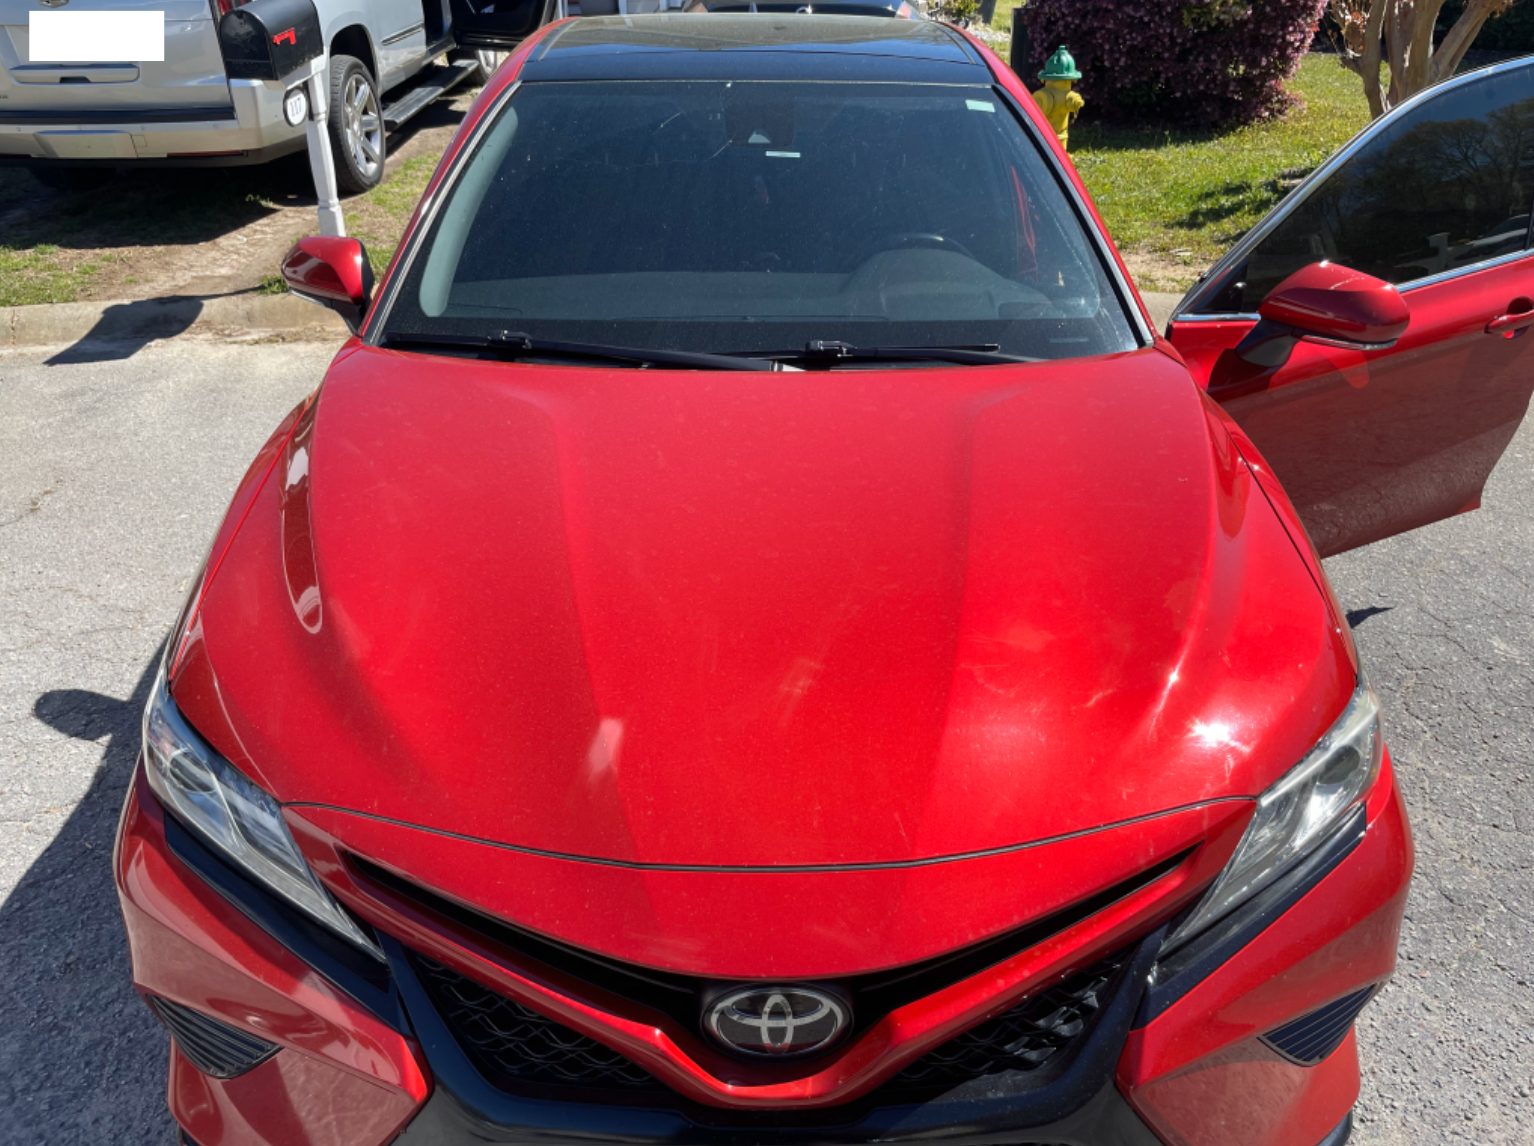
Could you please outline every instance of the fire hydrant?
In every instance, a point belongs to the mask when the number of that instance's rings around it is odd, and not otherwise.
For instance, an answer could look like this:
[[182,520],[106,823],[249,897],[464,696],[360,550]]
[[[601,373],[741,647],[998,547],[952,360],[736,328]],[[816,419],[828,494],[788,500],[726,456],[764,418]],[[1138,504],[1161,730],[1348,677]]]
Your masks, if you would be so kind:
[[1038,77],[1046,82],[1044,87],[1033,93],[1033,98],[1041,108],[1056,133],[1062,148],[1067,148],[1070,122],[1084,106],[1084,99],[1072,90],[1074,82],[1082,78],[1066,46],[1061,45],[1049,59]]

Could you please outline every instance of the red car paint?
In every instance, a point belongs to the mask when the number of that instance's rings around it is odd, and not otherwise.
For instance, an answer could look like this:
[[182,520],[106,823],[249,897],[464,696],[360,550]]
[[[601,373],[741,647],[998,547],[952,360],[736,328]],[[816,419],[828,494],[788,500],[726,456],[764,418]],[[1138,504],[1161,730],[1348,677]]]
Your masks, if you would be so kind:
[[[124,809],[113,859],[138,991],[186,1004],[254,1035],[292,1049],[243,1076],[225,1081],[208,1078],[173,1053],[170,1092],[172,1111],[200,1144],[278,1142],[288,1146],[327,1146],[350,1142],[388,1141],[430,1092],[430,1082],[417,1048],[343,994],[187,870],[166,846],[162,812],[140,771]],[[332,1119],[331,1110],[350,1111],[353,1126],[360,1138]]]
[[373,274],[365,249],[356,238],[329,236],[311,236],[299,240],[284,259],[281,271],[290,292],[301,298],[323,305],[339,314],[353,333],[357,330],[369,304],[373,286]]
[[[1190,903],[1229,859],[1256,795],[1304,755],[1352,695],[1357,657],[1316,555],[1428,521],[1473,502],[1528,400],[1524,339],[1486,338],[1520,266],[1411,293],[1409,329],[1387,357],[1300,344],[1284,368],[1236,378],[1229,353],[1252,322],[1174,323],[1170,343],[1089,361],[815,377],[500,365],[386,351],[353,340],[258,457],[220,531],[172,659],[175,702],[220,753],[280,798],[304,854],[335,895],[378,929],[628,1055],[690,1100],[717,1107],[803,1109],[855,1100],[928,1049],[1162,922]],[[288,1048],[247,1075],[221,1082],[172,1057],[171,1108],[201,1146],[388,1142],[433,1088],[420,1046],[372,1018],[211,890],[168,851],[158,804],[141,776],[126,807],[116,863],[138,986]],[[1413,856],[1389,759],[1368,798],[1365,840],[1297,903],[1169,1009],[1130,1032],[1116,1086],[1169,1146],[1315,1146],[1349,1111],[1359,1088],[1353,1036],[1314,1068],[1282,1060],[1258,1035],[1390,975]],[[812,979],[897,967],[1000,934],[1179,856],[1160,879],[1002,963],[892,1012],[793,1078],[720,1055],[689,1030],[483,939],[369,879],[358,856],[489,915],[630,964],[725,979]],[[501,67],[456,136],[428,197],[538,38]],[[1021,82],[981,46],[998,80],[1055,147]],[[1426,489],[1444,449],[1475,464]],[[1401,496],[1367,505],[1351,491],[1394,481]],[[1452,395],[1428,387],[1447,359],[1459,370]],[[723,901],[773,925],[744,928]],[[1090,224],[1102,223],[1067,164]]]
[[1527,262],[1512,262],[1402,293],[1410,323],[1390,350],[1365,352],[1300,341],[1284,366],[1263,370],[1236,359],[1234,348],[1255,324],[1250,320],[1205,322],[1174,319],[1168,333],[1197,379],[1259,447],[1291,499],[1321,556],[1328,556],[1478,507],[1483,486],[1525,416],[1534,386],[1534,340],[1503,338],[1486,326],[1529,294],[1534,283]]
[[1377,344],[1393,342],[1408,328],[1410,316],[1405,302],[1391,284],[1337,264],[1323,262],[1309,265],[1281,282],[1259,306],[1259,315],[1268,321],[1293,326],[1301,330],[1362,343]]
[[353,238],[326,236],[310,236],[301,239],[285,258],[281,270],[293,290],[331,301],[360,305],[364,303],[371,285],[371,273],[361,243]]
[[[740,378],[437,361],[365,347],[338,364],[256,503],[276,529],[242,529],[203,598],[197,633],[172,684],[179,706],[219,751],[291,805],[318,804],[553,853],[652,864],[761,865],[905,862],[1007,847],[1233,796],[1256,796],[1314,744],[1352,691],[1353,667],[1291,542],[1179,367],[1154,351],[1012,371],[980,368],[847,376],[832,392],[814,375]],[[422,385],[422,368],[453,373],[452,389]],[[878,792],[881,813],[872,816],[849,792]],[[721,816],[718,810],[751,801],[750,817]],[[1105,395],[1125,370],[1138,385]],[[324,568],[323,590],[299,574]]]
[[1414,855],[1400,794],[1388,762],[1368,801],[1370,825],[1364,844],[1287,915],[1154,1022],[1132,1033],[1119,1066],[1118,1085],[1170,1146],[1216,1146],[1232,1142],[1262,1146],[1314,1146],[1358,1097],[1358,1067],[1353,1035],[1318,1067],[1301,1067],[1283,1059],[1255,1038],[1289,1016],[1306,1012],[1392,973]]

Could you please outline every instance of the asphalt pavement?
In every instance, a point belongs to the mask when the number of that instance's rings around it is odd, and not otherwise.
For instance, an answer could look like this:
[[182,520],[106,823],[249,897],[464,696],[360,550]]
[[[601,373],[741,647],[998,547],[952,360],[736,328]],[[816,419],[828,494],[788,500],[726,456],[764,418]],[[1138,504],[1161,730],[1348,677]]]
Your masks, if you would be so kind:
[[0,1143],[172,1146],[175,1128],[165,1108],[166,1035],[130,988],[127,953],[109,867],[113,832],[137,748],[137,727],[157,653],[235,485],[258,448],[288,410],[318,383],[332,351],[319,344],[243,346],[174,341],[119,359],[116,349],[0,357],[0,979]]
[[[236,481],[271,427],[318,382],[331,351],[321,344],[235,345],[181,340],[140,349],[0,354],[0,970],[0,1143],[171,1146],[175,1134],[164,1108],[165,1035],[129,988],[127,956],[110,875],[111,838],[136,749],[138,719],[158,649]],[[1528,421],[1490,482],[1482,510],[1327,562],[1384,708],[1387,732],[1417,834],[1418,864],[1397,977],[1360,1020],[1363,1086],[1355,1144],[1377,1146],[1464,1141],[1486,1146],[1534,1144],[1534,733],[1534,433]]]

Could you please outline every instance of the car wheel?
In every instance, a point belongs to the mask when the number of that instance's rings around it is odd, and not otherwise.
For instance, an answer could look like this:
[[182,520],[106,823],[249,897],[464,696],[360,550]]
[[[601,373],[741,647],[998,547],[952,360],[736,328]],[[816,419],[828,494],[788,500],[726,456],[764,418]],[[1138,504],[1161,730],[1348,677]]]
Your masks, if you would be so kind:
[[386,155],[386,140],[380,100],[375,80],[363,62],[353,57],[338,54],[332,58],[329,127],[338,185],[343,192],[362,193],[378,185],[383,179]]
[[116,167],[65,167],[35,166],[30,169],[34,178],[47,187],[66,193],[79,193],[94,190],[103,186],[116,175]]

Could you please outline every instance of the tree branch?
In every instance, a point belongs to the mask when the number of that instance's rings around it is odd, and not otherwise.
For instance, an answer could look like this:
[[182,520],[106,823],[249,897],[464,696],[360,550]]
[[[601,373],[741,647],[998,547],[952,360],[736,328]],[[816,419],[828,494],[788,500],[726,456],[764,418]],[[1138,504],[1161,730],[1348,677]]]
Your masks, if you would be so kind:
[[1379,73],[1381,61],[1381,40],[1387,9],[1393,6],[1396,0],[1372,0],[1365,25],[1363,48],[1360,69],[1366,97],[1373,118],[1381,117],[1385,109],[1380,86]]
[[1511,0],[1471,0],[1443,39],[1434,55],[1429,83],[1437,83],[1452,76],[1479,31],[1489,17],[1506,10],[1511,4]]

